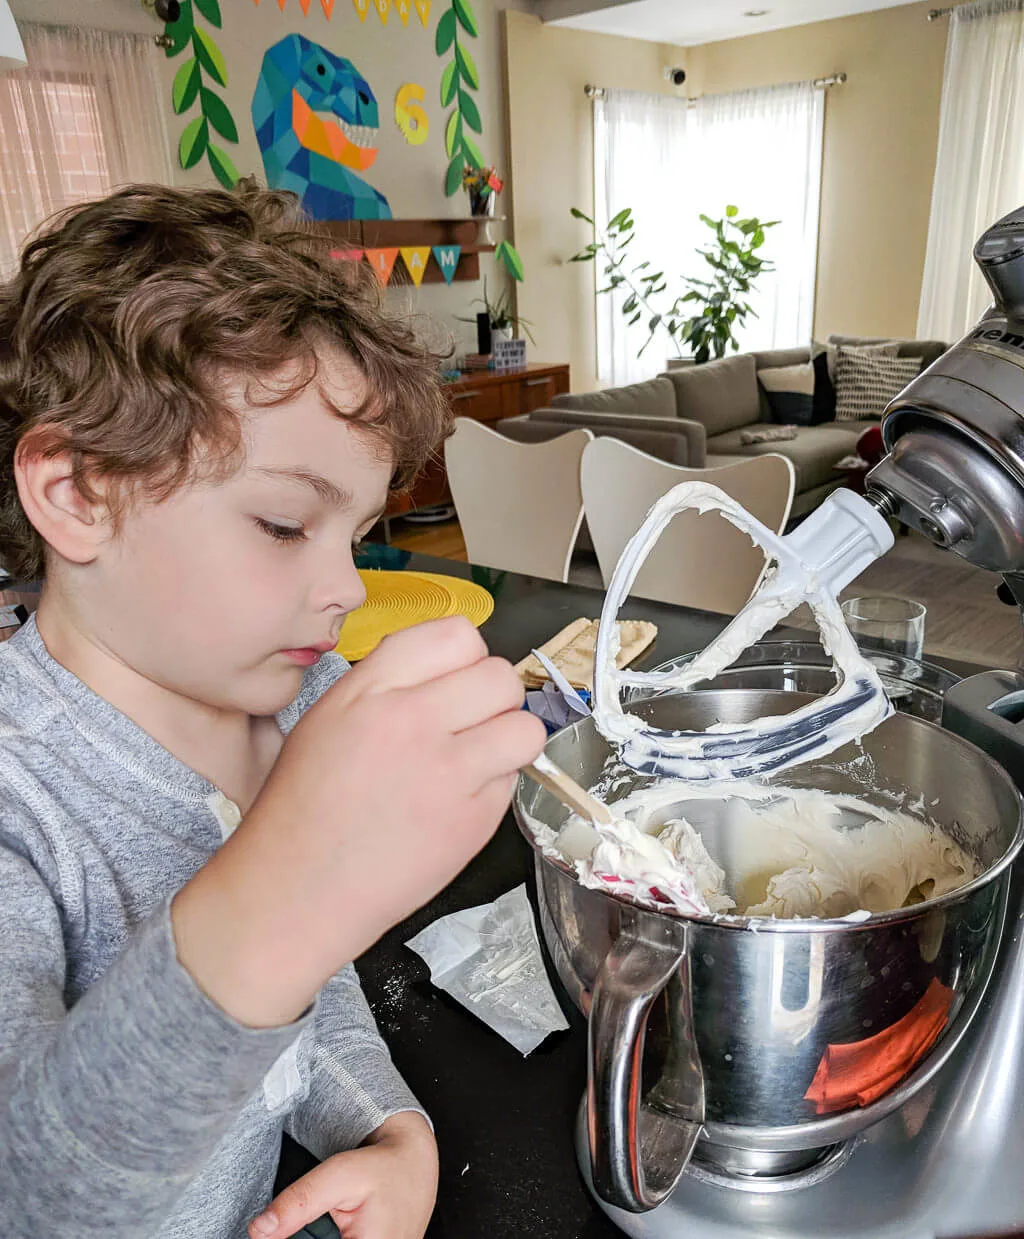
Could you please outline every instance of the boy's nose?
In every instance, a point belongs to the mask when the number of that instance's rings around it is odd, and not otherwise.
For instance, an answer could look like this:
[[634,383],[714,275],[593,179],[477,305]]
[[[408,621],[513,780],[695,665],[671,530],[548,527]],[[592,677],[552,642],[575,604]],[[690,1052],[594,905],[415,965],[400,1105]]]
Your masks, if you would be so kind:
[[320,596],[316,601],[321,609],[335,609],[346,614],[359,608],[366,599],[366,589],[350,555],[343,555],[340,562],[332,564],[333,570],[318,592]]

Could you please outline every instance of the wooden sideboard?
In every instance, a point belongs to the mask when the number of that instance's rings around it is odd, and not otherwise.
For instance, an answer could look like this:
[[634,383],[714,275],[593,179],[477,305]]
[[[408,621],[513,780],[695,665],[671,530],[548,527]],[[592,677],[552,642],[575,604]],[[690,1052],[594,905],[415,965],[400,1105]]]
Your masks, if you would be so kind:
[[[446,385],[445,389],[455,415],[489,423],[527,413],[546,406],[554,395],[569,392],[570,373],[568,364],[529,363],[524,369],[506,373],[486,371],[464,373],[461,378]],[[450,493],[442,459],[432,463],[420,474],[409,493],[393,496],[386,513],[388,517],[450,501]]]

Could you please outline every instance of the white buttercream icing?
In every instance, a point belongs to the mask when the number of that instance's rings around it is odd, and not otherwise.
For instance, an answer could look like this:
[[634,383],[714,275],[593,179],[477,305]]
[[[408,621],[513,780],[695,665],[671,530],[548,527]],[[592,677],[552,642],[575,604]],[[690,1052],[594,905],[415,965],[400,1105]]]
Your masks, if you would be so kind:
[[788,918],[815,917],[860,919],[954,891],[977,876],[981,867],[937,824],[898,808],[888,809],[854,796],[749,783],[732,784],[727,797],[714,789],[684,781],[667,780],[623,798],[612,806],[617,818],[615,829],[597,827],[573,817],[559,833],[534,821],[534,832],[546,853],[571,862],[582,885],[627,896],[647,906],[689,913]]

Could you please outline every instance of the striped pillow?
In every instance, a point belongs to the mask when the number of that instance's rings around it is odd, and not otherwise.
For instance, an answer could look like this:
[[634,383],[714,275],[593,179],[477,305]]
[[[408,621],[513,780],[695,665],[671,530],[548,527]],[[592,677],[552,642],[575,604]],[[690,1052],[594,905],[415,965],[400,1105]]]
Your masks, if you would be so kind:
[[914,378],[920,373],[922,359],[890,357],[839,347],[836,368],[836,422],[878,419],[886,406]]
[[897,357],[900,346],[900,340],[881,341],[865,344],[837,344],[830,341],[826,342],[827,366],[829,378],[835,382],[837,360],[840,349],[848,351],[856,351],[868,354]]

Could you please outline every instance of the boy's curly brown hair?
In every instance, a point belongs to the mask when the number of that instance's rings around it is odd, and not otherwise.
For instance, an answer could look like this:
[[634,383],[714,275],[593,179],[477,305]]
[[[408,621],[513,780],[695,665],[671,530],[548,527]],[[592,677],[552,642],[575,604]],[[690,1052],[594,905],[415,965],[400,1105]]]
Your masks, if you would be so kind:
[[408,321],[385,314],[377,281],[365,265],[331,259],[327,239],[302,217],[295,196],[244,183],[234,192],[146,185],[127,187],[101,200],[69,208],[52,219],[25,247],[17,275],[0,288],[0,557],[9,573],[23,580],[39,579],[45,571],[45,544],[24,513],[17,494],[13,469],[19,445],[31,434],[34,451],[70,453],[76,485],[94,499],[90,479],[102,481],[116,521],[136,489],[156,499],[166,497],[193,476],[198,446],[209,447],[226,468],[234,466],[243,441],[239,417],[225,399],[225,377],[265,380],[288,363],[298,363],[287,392],[276,387],[264,404],[294,396],[316,377],[319,351],[342,350],[365,376],[366,396],[360,408],[339,412],[380,437],[394,459],[394,487],[407,485],[450,430],[451,414],[440,384],[440,356],[419,342]]

